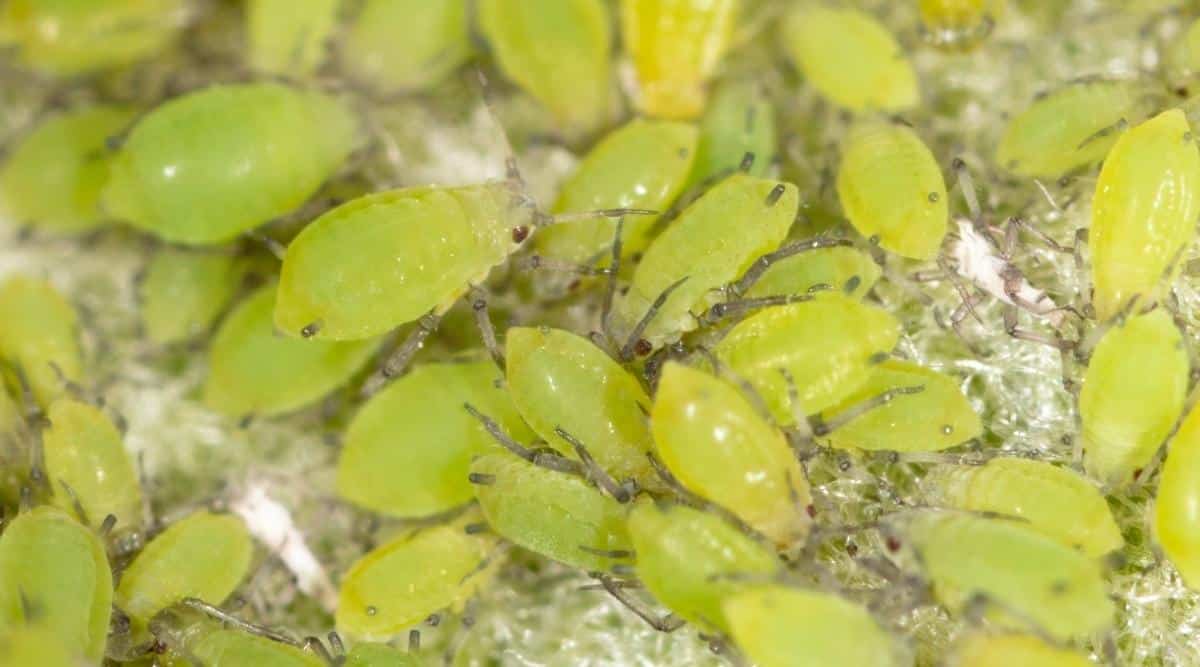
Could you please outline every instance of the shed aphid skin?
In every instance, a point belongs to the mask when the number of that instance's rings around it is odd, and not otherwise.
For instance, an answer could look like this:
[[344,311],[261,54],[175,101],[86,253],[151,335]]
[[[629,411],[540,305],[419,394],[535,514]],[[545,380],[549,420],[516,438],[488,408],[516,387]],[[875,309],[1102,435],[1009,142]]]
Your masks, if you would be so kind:
[[686,186],[689,190],[714,181],[742,168],[747,156],[752,156],[752,162],[743,171],[752,176],[764,178],[774,166],[778,142],[778,134],[774,108],[761,86],[753,81],[731,78],[718,85],[700,121],[699,143],[696,158]]
[[162,246],[150,260],[138,288],[141,305],[141,315],[146,334],[154,344],[165,345],[188,340],[207,332],[232,299],[243,283],[247,266],[243,260],[230,252],[201,252]]
[[335,172],[358,144],[360,131],[356,117],[341,101],[322,93],[278,83],[253,83],[213,86],[172,99],[142,117],[127,135],[112,163],[111,174],[100,204],[106,213],[168,241],[196,245],[223,243],[299,207]]
[[1155,539],[1189,588],[1200,591],[1200,409],[1193,408],[1184,420],[1168,445],[1166,460],[1163,465],[1155,498],[1153,526]]
[[918,0],[917,5],[929,41],[936,46],[955,49],[968,48],[984,38],[992,31],[994,20],[990,12],[996,0]]
[[837,246],[818,248],[778,261],[765,271],[745,295],[749,299],[777,296],[812,294],[829,291],[842,293],[852,298],[862,299],[879,280],[882,270],[870,255],[850,247]]
[[27,626],[40,627],[53,634],[56,641],[70,653],[94,663],[99,661],[104,652],[113,598],[112,576],[103,544],[95,533],[56,508],[39,507],[19,515],[8,524],[0,538],[0,634]]
[[494,420],[504,431],[519,441],[531,441],[535,435],[522,420],[507,391],[496,386],[501,374],[489,360],[422,364],[377,394],[358,411],[347,428],[338,462],[336,488],[341,497],[360,506],[390,516],[409,518],[431,516],[470,502],[474,495],[467,477],[473,456],[497,450],[497,446],[485,428],[462,407],[467,402]]
[[1099,321],[1111,319],[1134,300],[1142,304],[1153,302],[1161,292],[1163,281],[1175,275],[1180,252],[1196,237],[1195,223],[1200,211],[1200,155],[1184,112],[1172,108],[1123,133],[1105,159],[1097,184],[1092,206],[1092,222],[1089,235],[1094,289],[1092,303]]
[[850,129],[843,143],[837,182],[838,198],[846,215],[854,226],[865,238],[876,239],[881,247],[905,257],[927,261],[937,254],[947,230],[948,220],[948,199],[944,179],[934,156],[913,130],[899,123],[865,120],[857,123]]
[[341,0],[251,0],[245,5],[248,60],[250,67],[257,71],[290,77],[309,76],[323,63],[335,26]]
[[351,341],[304,341],[276,334],[273,321],[276,293],[276,286],[271,282],[250,295],[229,314],[212,339],[209,374],[203,390],[205,403],[214,410],[231,417],[270,416],[294,411],[314,402],[346,382],[369,362],[379,347],[379,339]]
[[7,667],[18,667],[32,665],[40,667],[79,667],[79,656],[73,655],[71,650],[53,630],[37,625],[23,625],[0,629],[0,665]]
[[1134,480],[1138,470],[1150,463],[1156,452],[1171,431],[1183,409],[1187,390],[1189,363],[1181,334],[1169,314],[1161,307],[1147,314],[1134,316],[1108,330],[1094,349],[1085,374],[1078,407],[1081,424],[1084,465],[1089,474],[1108,485],[1122,486]]
[[441,82],[471,57],[473,50],[471,42],[466,0],[366,0],[357,14],[353,16],[338,43],[338,63],[347,76],[376,94],[384,95],[425,90]]
[[797,4],[785,18],[781,27],[782,44],[809,84],[830,101],[852,111],[902,111],[918,106],[920,94],[914,69],[896,38],[873,16],[859,9],[828,6],[811,0],[805,0]]
[[18,371],[40,406],[46,408],[82,378],[83,366],[76,311],[53,286],[43,281],[17,276],[0,284],[0,338],[0,360]]
[[637,76],[637,89],[633,97],[638,110],[647,116],[674,119],[696,118],[706,107],[708,81],[716,71],[730,45],[742,4],[741,0],[621,0],[619,7],[622,40]]
[[1022,667],[1088,667],[1094,664],[1086,656],[1071,650],[1053,646],[1034,636],[1013,634],[995,635],[975,633],[960,643],[947,667],[1012,667],[1018,665]]

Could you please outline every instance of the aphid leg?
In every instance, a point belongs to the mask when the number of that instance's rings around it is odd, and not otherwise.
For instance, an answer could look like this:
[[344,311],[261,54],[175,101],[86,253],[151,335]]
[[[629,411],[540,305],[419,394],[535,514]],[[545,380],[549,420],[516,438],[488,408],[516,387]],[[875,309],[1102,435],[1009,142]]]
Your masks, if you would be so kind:
[[417,327],[410,333],[396,350],[390,354],[377,373],[365,383],[362,392],[363,397],[369,397],[376,393],[392,380],[406,370],[413,357],[422,346],[424,342],[439,326],[442,316],[435,314],[431,311],[417,320]]
[[107,538],[112,532],[117,523],[117,518],[115,515],[110,513],[105,516],[98,530],[99,535],[104,538]]
[[336,664],[335,658],[317,636],[307,636],[302,640],[300,648],[305,651],[315,654],[325,662],[330,665]]
[[645,330],[669,298],[672,293],[687,281],[690,277],[686,276],[673,283],[661,292],[632,330],[620,350],[619,356],[621,361],[628,362],[632,360],[639,349],[644,346],[642,336]]
[[719,377],[731,381],[737,385],[749,402],[753,405],[760,416],[770,423],[775,423],[775,418],[766,401],[753,384],[721,362],[708,348],[699,345],[695,350],[703,356],[712,368],[714,374]]
[[757,530],[750,526],[734,513],[723,506],[699,496],[685,487],[657,457],[653,452],[646,452],[647,457],[660,480],[678,495],[686,505],[712,512],[736,527],[746,535],[766,545],[770,541]]
[[615,338],[611,326],[611,314],[616,295],[618,276],[621,266],[621,259],[623,251],[623,233],[625,220],[623,216],[617,219],[611,248],[610,265],[607,276],[605,293],[602,305],[600,320],[601,331],[610,348],[614,344]]
[[1003,311],[1004,324],[1006,333],[1016,339],[1042,344],[1061,351],[1071,350],[1075,343],[1058,336],[1049,336],[1024,329],[1018,326],[1019,309],[1017,305],[1011,304],[1005,304]]
[[344,643],[339,634],[335,631],[330,631],[327,636],[328,642],[335,656],[335,664],[341,664],[336,662],[338,660],[343,659],[346,653]]
[[825,436],[866,413],[876,408],[890,404],[896,397],[915,394],[924,391],[924,385],[915,385],[890,389],[870,398],[853,405],[838,413],[828,420],[824,420],[818,415],[810,418],[813,432],[818,437]]
[[956,173],[957,177],[958,186],[965,202],[966,202],[971,219],[977,221],[981,219],[982,211],[975,188],[974,182],[970,174],[966,164],[961,158],[956,157],[952,162],[952,167]]
[[414,629],[409,631],[408,640],[408,652],[413,654],[420,652],[421,641],[420,630]]
[[286,248],[282,243],[255,230],[252,230],[244,233],[245,237],[265,247],[278,261],[282,262],[286,255]]
[[700,327],[706,327],[717,323],[726,318],[739,316],[751,311],[768,307],[808,301],[813,299],[812,294],[802,294],[800,295],[773,295],[769,296],[720,302],[710,307],[697,318],[697,322]]
[[553,453],[536,452],[518,443],[508,435],[500,425],[468,403],[464,403],[463,408],[482,424],[489,435],[507,450],[530,463],[555,471],[587,477],[587,471],[580,463]]
[[625,560],[635,558],[635,553],[631,550],[611,550],[599,549],[584,545],[579,545],[580,550],[593,555],[616,560]]
[[1109,136],[1114,132],[1124,132],[1128,127],[1128,121],[1123,117],[1112,124],[1098,130],[1084,139],[1075,149],[1080,150],[1093,141]]
[[471,286],[471,306],[474,313],[475,321],[483,342],[493,361],[502,372],[505,368],[505,357],[498,343],[495,329],[489,314],[487,298],[485,292],[477,286]]
[[559,437],[565,440],[571,445],[583,464],[587,479],[605,491],[616,500],[621,503],[627,503],[632,499],[627,489],[622,486],[599,465],[580,441],[560,426],[556,426],[554,430]]
[[579,263],[569,262],[537,254],[533,254],[515,261],[514,266],[521,270],[546,270],[588,276],[594,276],[609,275],[609,270],[605,268],[599,268],[587,263]]
[[661,212],[648,209],[630,208],[611,208],[583,212],[560,214],[553,216],[542,216],[534,221],[539,227],[597,219],[598,218],[619,218],[629,215],[657,216]]
[[793,426],[784,432],[798,460],[803,464],[816,453],[814,447],[814,433],[809,422],[807,413],[804,408],[800,399],[798,387],[792,374],[785,367],[779,367],[778,370],[783,378],[787,387],[788,403],[793,421]]
[[674,632],[685,624],[684,620],[671,613],[659,617],[645,607],[641,601],[626,592],[624,588],[607,575],[597,573],[592,575],[598,580],[606,592],[656,630],[666,633]]
[[179,602],[184,606],[209,616],[221,622],[235,627],[243,631],[283,643],[302,648],[302,644],[290,636],[266,627],[253,624],[243,620],[219,608],[200,599],[192,597],[186,597]]
[[772,265],[777,262],[801,253],[821,248],[828,248],[853,245],[849,240],[824,237],[816,238],[789,244],[770,253],[764,255],[755,260],[742,276],[728,286],[727,290],[736,297],[740,297],[750,290]]

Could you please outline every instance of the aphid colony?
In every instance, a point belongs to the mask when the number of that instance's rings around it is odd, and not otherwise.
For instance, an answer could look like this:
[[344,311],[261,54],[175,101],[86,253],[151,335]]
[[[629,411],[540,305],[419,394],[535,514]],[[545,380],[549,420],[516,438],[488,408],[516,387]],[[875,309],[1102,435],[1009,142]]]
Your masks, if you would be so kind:
[[[576,571],[591,581],[573,595],[607,595],[659,632],[695,632],[725,662],[763,665],[1082,665],[1128,659],[1112,582],[1135,538],[1191,591],[1200,591],[1200,410],[1190,398],[1195,327],[1175,288],[1187,279],[1200,211],[1200,152],[1192,132],[1193,9],[1125,9],[1127,30],[1167,34],[1154,74],[1078,78],[1014,109],[984,165],[950,153],[945,120],[959,102],[927,94],[914,54],[942,63],[983,47],[1007,21],[1053,34],[1062,15],[1018,2],[920,1],[886,9],[812,0],[245,0],[7,1],[0,8],[6,75],[37,103],[22,127],[5,118],[0,204],[15,244],[106,236],[147,249],[136,287],[140,342],[154,353],[201,348],[207,370],[198,400],[236,427],[318,413],[337,437],[330,503],[376,524],[370,539],[323,535],[356,551],[332,576],[338,592],[325,629],[310,636],[244,606],[262,560],[275,556],[300,579],[324,566],[303,543],[265,548],[251,511],[220,490],[187,507],[162,508],[94,369],[97,344],[86,312],[38,272],[0,273],[0,664],[394,665],[504,663],[504,655],[463,657],[451,636],[438,651],[420,645],[421,629],[457,616],[459,635],[471,632],[472,602],[512,571]],[[462,184],[409,183],[386,115],[397,106],[434,104],[439,96],[468,96],[503,138],[515,107],[530,116],[518,145],[560,144],[581,158],[544,202],[510,148],[502,179]],[[978,344],[985,329],[1002,330],[1006,345],[1053,354],[1078,416],[1068,458],[1044,456],[1054,445],[1006,440],[959,369],[992,353]],[[1154,664],[1200,664],[1200,644],[1186,637],[1154,658]],[[955,630],[931,641],[904,619],[925,610]],[[935,317],[944,334],[935,356],[912,343]],[[1112,509],[1134,491],[1151,500],[1135,520]],[[1084,231],[1063,226],[1077,197],[1088,212]],[[1059,281],[1038,262],[1053,255],[1075,270]],[[780,107],[797,96],[811,115],[787,118]],[[1038,193],[1024,208],[1007,205],[1009,192]],[[838,145],[803,148],[809,138],[833,134]]]

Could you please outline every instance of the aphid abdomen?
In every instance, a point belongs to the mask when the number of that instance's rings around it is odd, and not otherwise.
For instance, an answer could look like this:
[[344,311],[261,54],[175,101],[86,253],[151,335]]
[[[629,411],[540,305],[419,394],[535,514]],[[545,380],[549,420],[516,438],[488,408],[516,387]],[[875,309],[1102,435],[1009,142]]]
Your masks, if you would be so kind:
[[256,667],[323,667],[327,663],[317,655],[291,645],[249,633],[239,629],[225,628],[198,629],[186,634],[189,640],[184,647],[188,655],[200,661],[207,667],[238,667],[252,665]]
[[349,77],[382,94],[425,89],[440,82],[471,56],[472,50],[466,0],[367,0],[352,21],[339,46],[339,61]]
[[341,0],[250,0],[245,8],[248,39],[248,57],[251,67],[259,71],[292,77],[307,75],[317,68],[325,58],[326,48],[333,32]]
[[1200,410],[1194,408],[1183,421],[1169,444],[1166,460],[1163,465],[1154,506],[1154,530],[1156,539],[1189,588],[1200,591]]
[[242,283],[246,267],[238,257],[228,252],[204,253],[172,248],[162,248],[156,253],[147,266],[144,280],[140,283],[141,313],[147,336],[155,343],[166,344],[184,340],[205,332],[228,304]]
[[752,81],[731,78],[719,85],[707,107],[700,123],[700,138],[695,163],[687,184],[688,188],[696,187],[712,179],[739,169],[749,154],[753,160],[747,171],[751,176],[763,177],[772,169],[776,156],[778,139],[774,108],[759,85]]
[[1089,667],[1095,664],[1082,654],[1066,649],[1053,646],[1034,636],[1013,634],[1003,635],[974,634],[961,644],[949,665],[953,667],[1014,667],[1018,665],[1022,667]]
[[882,274],[882,270],[869,255],[853,248],[836,246],[827,248],[819,248],[798,254],[773,264],[761,277],[747,293],[746,297],[753,298],[774,295],[795,295],[825,291],[840,292],[854,298],[860,298],[870,291]]
[[346,656],[342,667],[423,667],[424,663],[419,654],[406,652],[383,643],[357,643]]
[[45,408],[67,391],[68,383],[80,381],[83,371],[83,361],[79,342],[77,316],[72,306],[49,283],[16,276],[0,285],[0,359],[19,370],[38,403]]

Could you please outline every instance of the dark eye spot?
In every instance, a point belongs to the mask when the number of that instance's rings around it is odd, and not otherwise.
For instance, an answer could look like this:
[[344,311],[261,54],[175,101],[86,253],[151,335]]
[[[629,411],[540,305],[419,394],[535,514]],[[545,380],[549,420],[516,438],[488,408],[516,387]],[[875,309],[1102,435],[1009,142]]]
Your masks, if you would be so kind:
[[512,238],[514,243],[521,243],[528,238],[529,232],[529,228],[523,225],[512,228]]

